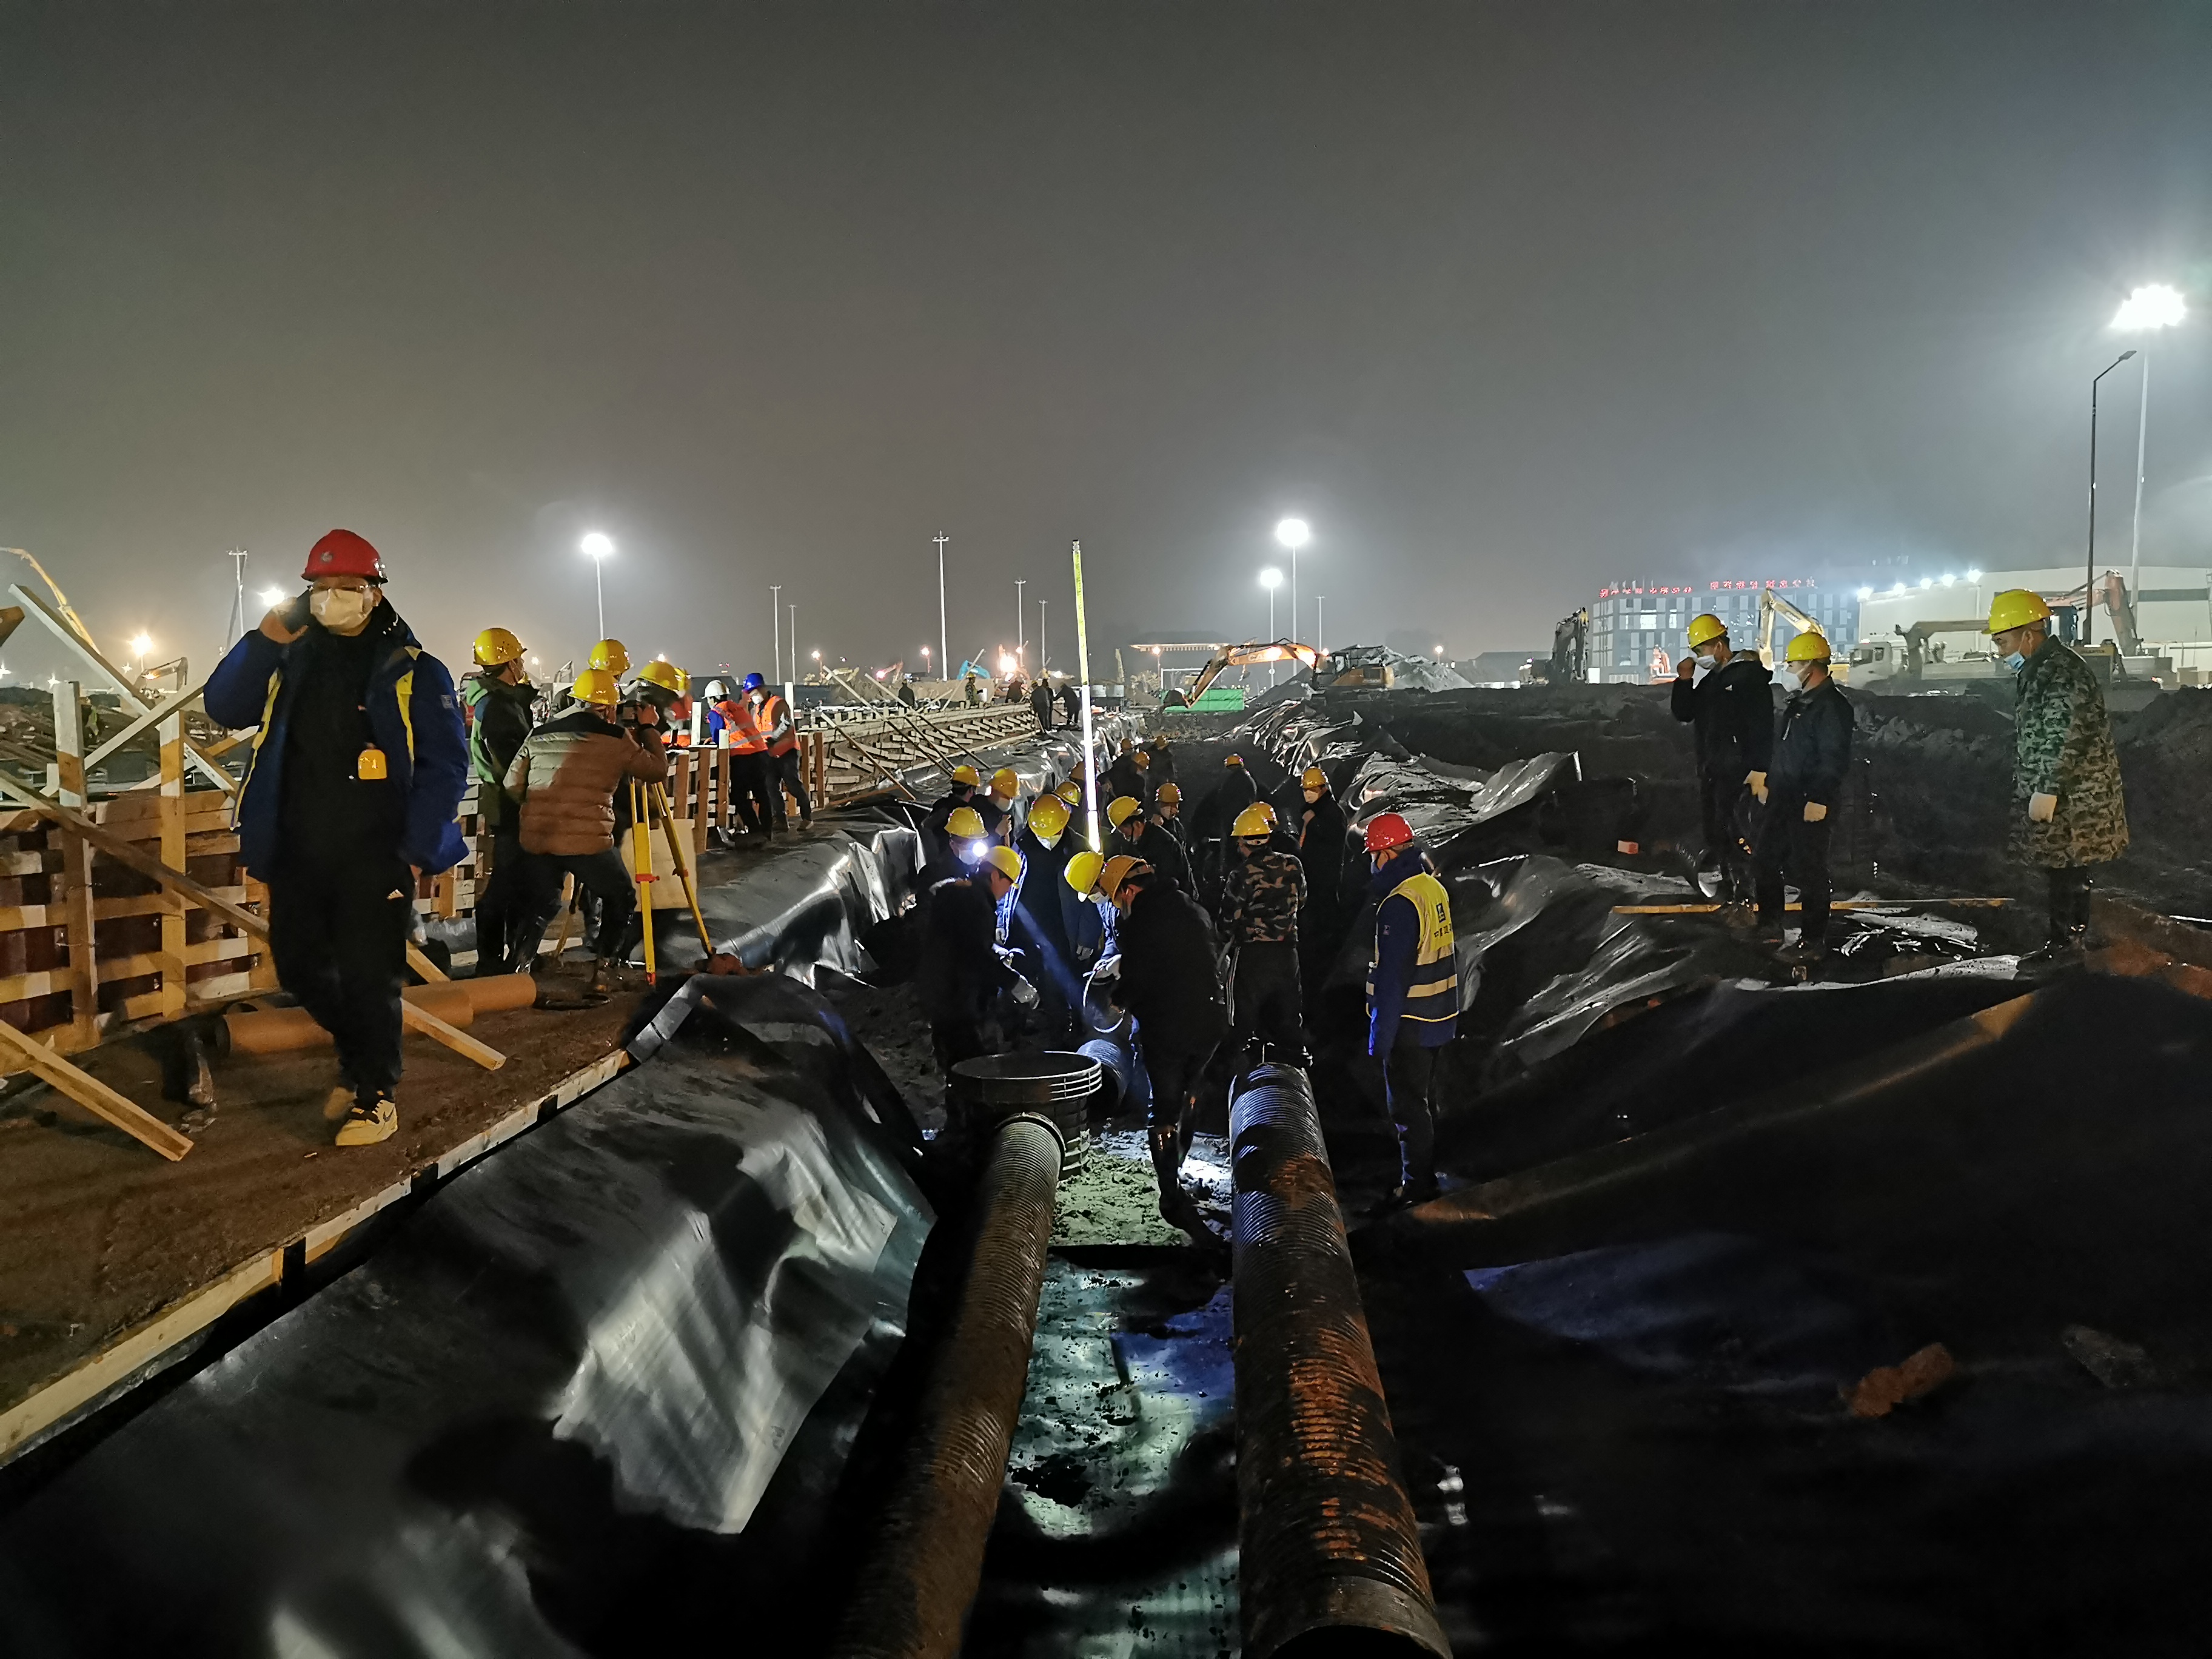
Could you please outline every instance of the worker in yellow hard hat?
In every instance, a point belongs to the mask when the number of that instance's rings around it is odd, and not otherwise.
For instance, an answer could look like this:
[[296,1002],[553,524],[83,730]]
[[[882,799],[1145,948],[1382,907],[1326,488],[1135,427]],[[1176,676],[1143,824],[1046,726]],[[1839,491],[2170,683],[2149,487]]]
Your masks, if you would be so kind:
[[1210,908],[1218,905],[1222,884],[1235,855],[1231,831],[1237,817],[1259,799],[1259,793],[1240,754],[1232,753],[1225,758],[1219,780],[1195,806],[1192,816],[1189,846],[1193,877],[1197,895]]
[[656,658],[640,669],[628,687],[623,703],[624,715],[630,720],[655,726],[665,740],[689,744],[689,677],[683,670],[664,659]]
[[1307,894],[1304,867],[1294,854],[1276,844],[1276,827],[1271,808],[1257,802],[1240,814],[1231,829],[1238,854],[1224,881],[1220,918],[1221,933],[1231,957],[1232,1042],[1237,1055],[1273,1048],[1277,1056],[1296,1065],[1304,1063],[1298,924]]
[[1693,617],[1686,633],[1690,653],[1679,661],[1670,695],[1674,718],[1694,727],[1697,784],[1705,844],[1698,870],[1712,870],[1731,926],[1749,926],[1753,921],[1748,905],[1753,895],[1753,858],[1748,834],[1754,793],[1765,791],[1773,735],[1771,672],[1754,655],[1734,652],[1725,624],[1710,612]]
[[621,641],[611,638],[599,641],[591,648],[587,660],[588,667],[606,671],[618,678],[630,670],[631,660],[626,647]]
[[[915,983],[940,1069],[948,1079],[958,1062],[1001,1050],[1006,1041],[1000,994],[1014,992],[1017,1004],[1034,1004],[1036,994],[1002,953],[1001,918],[1024,874],[1020,860],[1012,848],[989,842],[975,808],[963,805],[948,814],[947,829],[959,854],[959,862],[928,886],[921,906],[921,939]],[[957,1121],[948,1125],[957,1134]]]
[[535,724],[538,690],[526,674],[525,647],[511,631],[495,626],[477,635],[474,646],[475,668],[456,689],[468,723],[471,768],[477,784],[479,824],[492,842],[488,872],[480,854],[474,915],[477,953],[476,973],[480,978],[510,971],[513,934],[523,915],[522,858],[516,809],[504,794],[504,780],[515,755]]
[[954,863],[949,821],[955,811],[966,808],[978,821],[980,835],[981,817],[975,811],[975,798],[981,780],[974,768],[963,764],[955,768],[949,775],[948,788],[933,805],[920,826],[925,868],[940,878],[951,872]]
[[635,902],[634,883],[616,848],[617,795],[626,804],[629,780],[652,784],[665,778],[668,764],[656,729],[616,723],[622,695],[613,671],[587,669],[573,683],[571,708],[533,730],[517,752],[505,781],[506,792],[517,803],[530,903],[517,935],[516,964],[534,963],[544,933],[559,910],[563,876],[571,876],[599,901],[599,920],[589,940],[595,962],[589,988],[596,993],[611,989]]
[[1098,884],[1119,913],[1115,941],[1121,962],[1113,999],[1133,1017],[1136,1041],[1153,1090],[1148,1115],[1148,1141],[1159,1189],[1159,1213],[1201,1243],[1218,1241],[1179,1177],[1206,1069],[1229,1027],[1218,971],[1218,946],[1207,914],[1190,895],[1139,859],[1123,853],[1104,861]]
[[1829,840],[1848,777],[1855,722],[1850,703],[1830,676],[1830,644],[1820,630],[1808,629],[1791,640],[1785,652],[1785,668],[1795,686],[1779,719],[1769,768],[1757,793],[1756,893],[1760,937],[1778,944],[1784,936],[1785,873],[1800,889],[1802,925],[1797,939],[1781,952],[1783,961],[1795,966],[1814,966],[1823,958],[1829,943],[1832,886],[1829,868]]
[[1110,801],[1107,809],[1107,819],[1115,834],[1112,839],[1122,851],[1139,858],[1188,892],[1191,889],[1190,872],[1182,846],[1170,832],[1147,820],[1139,799],[1124,795]]
[[1300,924],[1301,957],[1308,976],[1319,982],[1318,975],[1351,918],[1346,915],[1341,878],[1350,843],[1348,821],[1323,769],[1312,765],[1304,769],[1299,781],[1302,802],[1295,843],[1306,880],[1306,908]]
[[2014,859],[2046,871],[2050,928],[2046,944],[2021,961],[2022,972],[2036,975],[2079,964],[2085,957],[2090,917],[2093,868],[2120,856],[2130,840],[2120,769],[2102,689],[2095,673],[2076,650],[2051,636],[2051,610],[2040,596],[2025,589],[1996,593],[1986,629],[2002,663],[2014,673],[2013,797],[2008,850]]
[[1019,917],[1039,957],[1038,972],[1030,975],[1040,993],[1039,1015],[1049,1042],[1061,1047],[1076,1039],[1075,1016],[1083,997],[1077,945],[1083,933],[1083,912],[1091,908],[1071,890],[1065,876],[1073,859],[1083,855],[1067,832],[1071,819],[1069,807],[1054,793],[1044,793],[1030,803],[1026,823],[1014,843],[1025,872],[1017,901]]
[[1014,810],[1021,792],[1018,775],[1011,768],[1000,768],[993,774],[988,788],[975,804],[985,823],[988,834],[1011,843],[1015,825]]

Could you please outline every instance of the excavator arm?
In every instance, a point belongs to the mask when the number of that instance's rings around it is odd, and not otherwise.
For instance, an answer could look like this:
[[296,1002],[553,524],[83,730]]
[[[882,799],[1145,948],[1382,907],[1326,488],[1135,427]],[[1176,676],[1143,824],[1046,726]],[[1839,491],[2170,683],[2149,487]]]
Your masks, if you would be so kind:
[[1198,670],[1182,693],[1187,704],[1194,704],[1221,674],[1232,667],[1290,659],[1297,661],[1310,672],[1316,665],[1321,654],[1315,647],[1287,641],[1253,641],[1223,648]]

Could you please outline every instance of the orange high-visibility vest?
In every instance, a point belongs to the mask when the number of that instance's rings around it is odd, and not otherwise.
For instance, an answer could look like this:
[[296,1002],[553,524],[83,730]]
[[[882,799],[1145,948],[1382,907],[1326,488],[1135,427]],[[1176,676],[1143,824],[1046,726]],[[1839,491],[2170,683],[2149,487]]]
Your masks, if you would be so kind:
[[[765,697],[757,719],[758,730],[763,733],[773,732],[784,717],[782,699],[771,692]],[[773,756],[780,757],[793,752],[797,747],[795,725],[793,728],[769,744],[769,750]]]
[[767,744],[759,729],[747,698],[722,705],[729,747],[740,753],[758,754],[766,752]]

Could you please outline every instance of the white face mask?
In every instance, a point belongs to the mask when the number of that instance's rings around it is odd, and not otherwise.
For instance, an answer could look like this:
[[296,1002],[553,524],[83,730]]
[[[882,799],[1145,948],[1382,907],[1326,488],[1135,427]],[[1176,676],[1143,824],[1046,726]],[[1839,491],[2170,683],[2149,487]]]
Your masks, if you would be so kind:
[[1698,670],[1709,672],[1717,666],[1717,659],[1711,654],[1699,654],[1694,659]]
[[367,589],[331,588],[314,590],[310,599],[310,611],[314,619],[328,631],[343,635],[357,635],[368,619],[375,602],[373,592]]
[[2004,656],[2003,660],[2007,667],[2016,673],[2024,668],[2027,659],[2025,654],[2016,650]]

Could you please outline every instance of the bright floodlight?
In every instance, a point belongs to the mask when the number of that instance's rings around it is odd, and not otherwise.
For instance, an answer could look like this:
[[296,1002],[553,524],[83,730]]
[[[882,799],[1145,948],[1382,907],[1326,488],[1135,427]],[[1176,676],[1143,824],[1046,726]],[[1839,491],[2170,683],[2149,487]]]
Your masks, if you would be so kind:
[[999,671],[1003,675],[1012,675],[1017,667],[1016,659],[1012,654],[1002,650],[998,659]]
[[594,532],[586,534],[580,543],[581,550],[595,559],[602,559],[614,551],[614,544],[610,538],[602,532]]
[[1279,586],[1284,580],[1282,574],[1279,569],[1271,567],[1263,569],[1260,574],[1260,580],[1261,585],[1271,591]]
[[1971,568],[1966,573],[1966,579],[1969,582],[1978,583],[1982,579],[1984,573],[1978,568]]
[[1279,521],[1273,534],[1279,545],[1294,551],[1310,543],[1311,532],[1309,525],[1302,519],[1289,517]]
[[2131,332],[2151,331],[2180,324],[2186,317],[2186,306],[2180,293],[2167,284],[2153,284],[2136,288],[2119,307],[2110,325],[2116,331]]
[[1874,590],[1870,586],[1863,586],[1858,588],[1856,597],[1863,602],[1870,599],[1873,595]]
[[1919,586],[1924,590],[1931,586],[1932,583],[1930,578],[1923,576],[1919,580]]
[[260,599],[265,604],[273,605],[282,601],[286,596],[284,590],[274,586],[261,589]]
[[1948,588],[1954,586],[1957,579],[1953,573],[1945,573],[1941,579],[1942,585]]
[[153,651],[153,642],[149,636],[141,632],[131,640],[131,647],[134,655],[143,658]]

